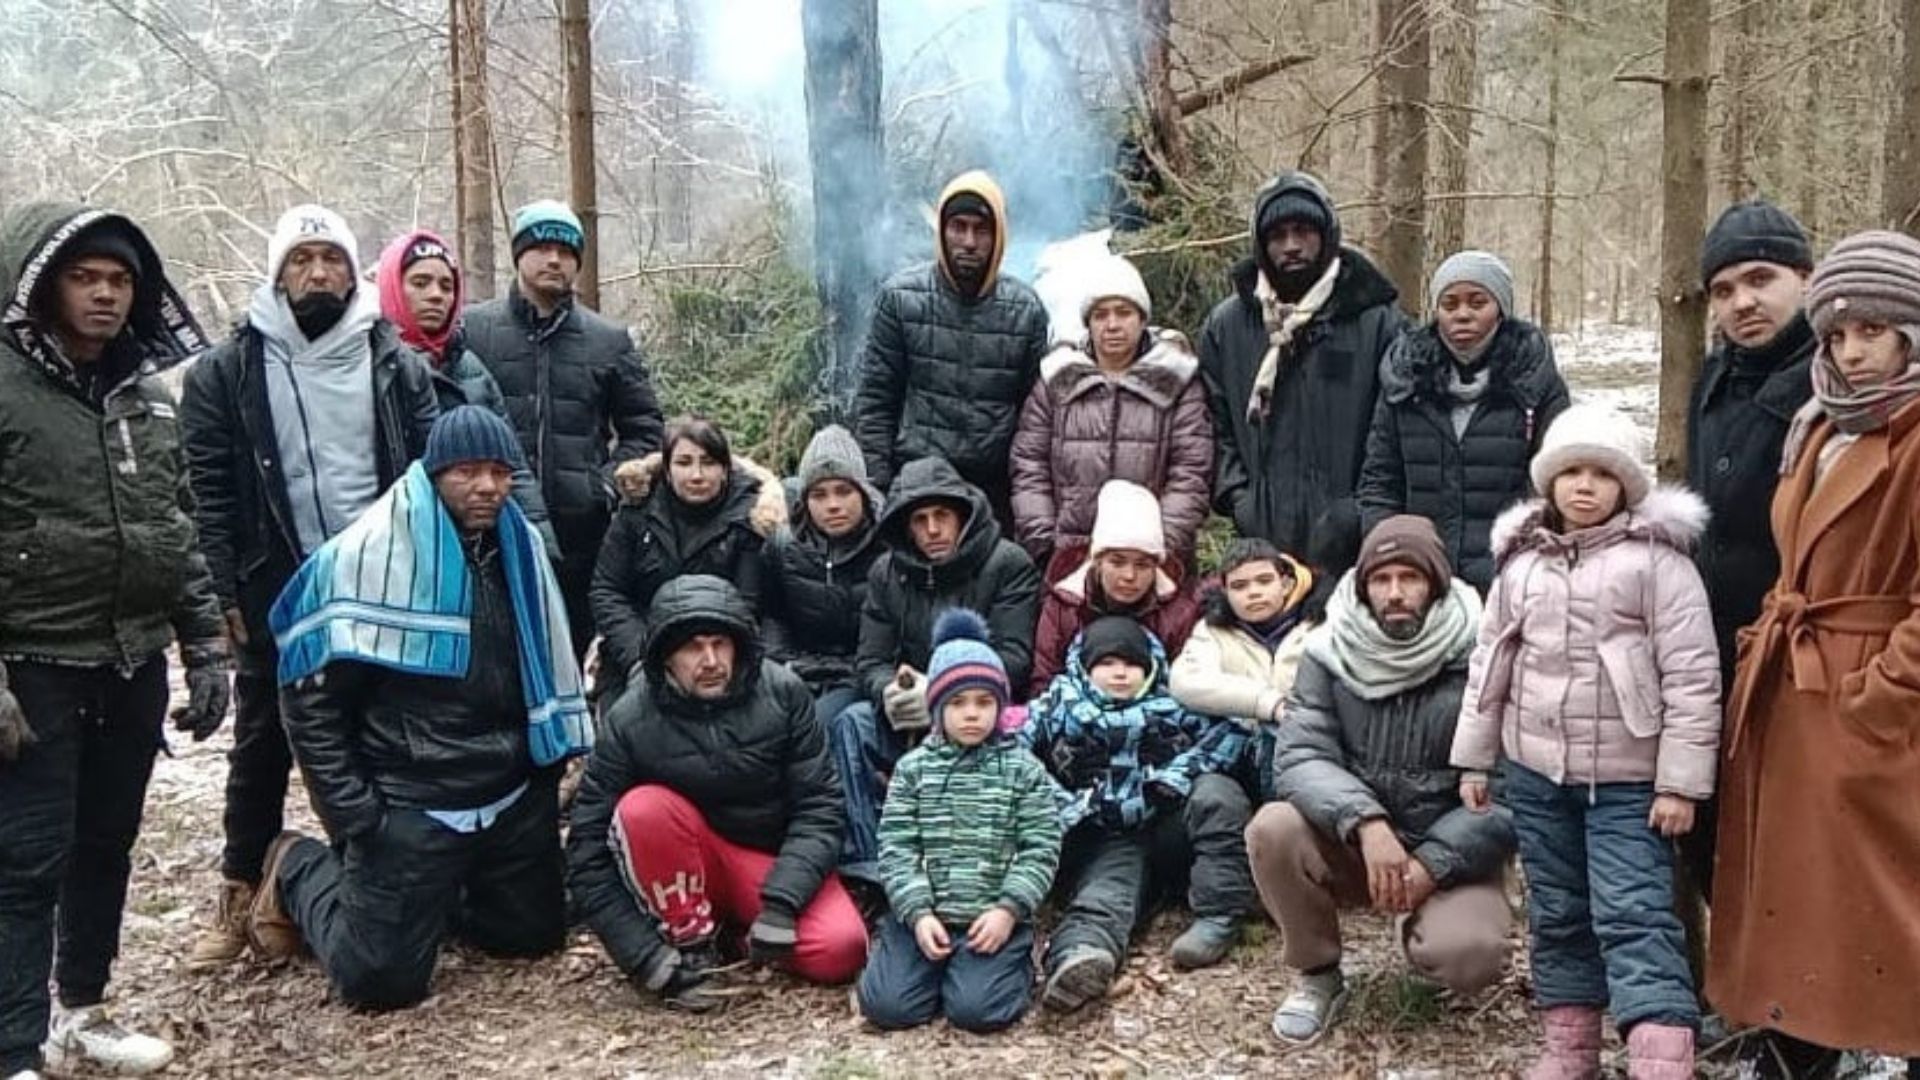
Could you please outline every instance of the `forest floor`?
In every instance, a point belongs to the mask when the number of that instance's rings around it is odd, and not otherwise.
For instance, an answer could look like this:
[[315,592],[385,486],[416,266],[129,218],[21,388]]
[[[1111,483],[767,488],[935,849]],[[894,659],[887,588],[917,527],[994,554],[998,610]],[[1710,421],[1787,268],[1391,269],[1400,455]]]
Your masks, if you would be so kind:
[[[915,1032],[880,1035],[853,1016],[847,990],[816,988],[764,973],[742,976],[725,1011],[697,1018],[665,1011],[636,995],[586,933],[576,934],[563,955],[534,962],[499,961],[456,947],[442,955],[433,998],[414,1010],[371,1016],[329,1002],[324,979],[310,960],[274,971],[243,964],[211,976],[187,976],[180,965],[216,894],[226,730],[203,745],[179,741],[156,769],[128,906],[123,953],[115,974],[118,1008],[128,1023],[171,1039],[179,1052],[170,1076],[241,1077],[512,1077],[553,1074],[587,1078],[756,1075],[817,1078],[942,1077],[1328,1077],[1400,1080],[1518,1076],[1534,1051],[1535,1030],[1527,1011],[1523,932],[1516,926],[1516,963],[1501,984],[1470,1000],[1452,1000],[1405,980],[1388,919],[1357,913],[1344,923],[1357,992],[1345,1022],[1318,1047],[1287,1054],[1268,1032],[1269,1018],[1289,988],[1273,927],[1257,926],[1229,963],[1200,973],[1173,973],[1164,960],[1167,943],[1184,923],[1180,912],[1163,915],[1140,945],[1110,1000],[1065,1018],[1035,1011],[1010,1033],[973,1037],[937,1024]],[[1654,340],[1647,332],[1614,330],[1556,342],[1578,396],[1617,404],[1652,425]],[[288,803],[299,827],[314,826],[298,787]]]

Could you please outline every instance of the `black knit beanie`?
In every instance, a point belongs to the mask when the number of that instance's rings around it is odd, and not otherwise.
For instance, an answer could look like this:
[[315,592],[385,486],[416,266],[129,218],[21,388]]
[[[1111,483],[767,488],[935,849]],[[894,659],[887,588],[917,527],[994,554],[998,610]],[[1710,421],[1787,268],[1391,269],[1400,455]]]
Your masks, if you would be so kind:
[[1702,284],[1710,284],[1713,277],[1728,266],[1749,261],[1767,262],[1809,272],[1815,267],[1811,246],[1803,227],[1791,214],[1763,200],[1749,200],[1728,205],[1709,230],[1702,245],[1701,262]]
[[1083,631],[1081,643],[1081,656],[1084,667],[1090,671],[1100,660],[1116,657],[1151,671],[1154,665],[1152,642],[1146,630],[1135,620],[1121,616],[1106,616],[1096,620]]

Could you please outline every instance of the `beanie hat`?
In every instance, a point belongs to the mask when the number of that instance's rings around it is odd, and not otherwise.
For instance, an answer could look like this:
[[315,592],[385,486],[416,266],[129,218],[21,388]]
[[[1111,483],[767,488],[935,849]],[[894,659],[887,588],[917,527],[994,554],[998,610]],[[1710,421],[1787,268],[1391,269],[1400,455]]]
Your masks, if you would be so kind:
[[815,433],[805,449],[798,470],[799,487],[803,495],[817,483],[830,479],[846,480],[867,491],[870,503],[869,510],[877,514],[879,507],[871,489],[863,454],[856,440],[846,428],[837,424],[824,427]]
[[512,468],[521,468],[523,464],[519,443],[508,423],[485,406],[462,405],[440,415],[431,427],[425,451],[420,460],[423,468],[431,477],[456,464],[479,461],[497,462]]
[[1441,295],[1454,284],[1465,283],[1477,284],[1493,296],[1503,316],[1511,317],[1513,313],[1513,284],[1511,270],[1500,257],[1489,252],[1477,250],[1465,250],[1448,257],[1435,271],[1431,281],[1429,295],[1429,310],[1438,310]]
[[457,268],[457,261],[444,242],[437,236],[424,232],[413,235],[412,242],[401,251],[399,267],[403,272],[416,263],[428,259],[438,259],[447,263],[450,268]]
[[1080,315],[1083,325],[1087,322],[1094,307],[1102,301],[1115,298],[1130,301],[1141,313],[1143,320],[1152,318],[1151,298],[1142,277],[1130,261],[1118,255],[1099,259],[1086,267],[1086,290],[1080,305]]
[[538,200],[519,209],[514,216],[512,234],[512,256],[516,262],[526,250],[541,243],[559,243],[569,248],[578,257],[584,254],[584,229],[579,219],[568,205],[555,200]]
[[964,190],[950,197],[940,208],[940,220],[943,226],[948,219],[956,215],[965,214],[983,217],[991,222],[996,216],[990,203],[979,193],[968,190]]
[[1096,557],[1108,550],[1126,550],[1139,551],[1162,560],[1167,555],[1160,503],[1152,492],[1138,484],[1123,480],[1110,480],[1101,487],[1097,498],[1095,522],[1092,530],[1089,557]]
[[1725,208],[1708,231],[1702,246],[1701,271],[1703,284],[1710,284],[1713,277],[1730,264],[1752,261],[1768,262],[1804,271],[1815,268],[1811,246],[1803,227],[1791,214],[1763,200],[1749,200],[1732,204]]
[[1630,418],[1609,408],[1590,404],[1570,406],[1556,418],[1545,434],[1529,470],[1535,490],[1550,498],[1552,482],[1558,475],[1578,465],[1591,465],[1603,469],[1621,483],[1627,509],[1639,505],[1653,488],[1653,477],[1642,459],[1645,447],[1640,429]]
[[1818,337],[1825,339],[1835,323],[1845,319],[1876,322],[1899,328],[1920,324],[1920,241],[1899,232],[1873,230],[1852,235],[1836,243],[1811,276],[1805,307]]
[[1307,192],[1298,190],[1286,190],[1264,204],[1259,217],[1257,232],[1259,242],[1264,243],[1271,231],[1283,222],[1300,221],[1312,226],[1325,237],[1330,234],[1332,223],[1331,216],[1326,206]]
[[333,211],[315,204],[302,204],[289,209],[280,217],[269,240],[267,264],[270,280],[277,284],[287,258],[293,249],[303,244],[317,242],[327,243],[341,250],[348,260],[352,281],[357,283],[361,273],[359,251],[356,238],[344,219]]
[[1453,576],[1446,549],[1430,519],[1419,515],[1401,514],[1385,518],[1368,533],[1362,543],[1355,574],[1362,585],[1372,573],[1385,566],[1395,564],[1409,566],[1426,576],[1436,595],[1444,593],[1451,584]]
[[64,266],[83,258],[100,257],[112,259],[122,264],[138,279],[145,268],[134,238],[128,232],[129,226],[120,219],[106,218],[84,228],[60,248],[59,265]]
[[931,638],[934,648],[928,665],[926,698],[936,731],[942,730],[942,713],[947,700],[962,689],[983,689],[992,694],[999,707],[1004,710],[1011,699],[1011,688],[1003,661],[991,646],[989,628],[979,614],[967,608],[950,608],[940,613],[934,623]]
[[1153,644],[1148,632],[1135,620],[1122,616],[1110,615],[1096,619],[1081,633],[1080,650],[1082,666],[1089,671],[1102,660],[1116,657],[1128,663],[1135,664],[1152,673],[1154,666]]

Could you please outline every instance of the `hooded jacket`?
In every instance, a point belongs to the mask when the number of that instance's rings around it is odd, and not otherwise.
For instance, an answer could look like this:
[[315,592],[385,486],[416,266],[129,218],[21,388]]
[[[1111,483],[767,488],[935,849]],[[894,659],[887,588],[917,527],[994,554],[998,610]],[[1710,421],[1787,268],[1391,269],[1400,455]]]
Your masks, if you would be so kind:
[[1483,358],[1482,379],[1491,380],[1460,436],[1452,420],[1453,399],[1447,389],[1454,363],[1434,323],[1407,328],[1394,342],[1381,364],[1379,394],[1367,440],[1367,453],[1357,492],[1364,530],[1395,514],[1414,513],[1434,521],[1457,575],[1484,593],[1494,576],[1489,537],[1496,515],[1530,493],[1529,465],[1549,425],[1570,403],[1569,391],[1555,364],[1549,340],[1532,324],[1508,317],[1501,321]]
[[[942,609],[958,606],[972,609],[988,622],[993,648],[1002,660],[1011,687],[1025,687],[1031,669],[1034,631],[1041,585],[1039,572],[1023,550],[1003,538],[983,493],[960,478],[951,465],[939,458],[922,458],[908,463],[895,480],[878,532],[888,551],[872,565],[862,611],[857,663],[863,690],[876,706],[883,702],[885,689],[903,663],[925,673],[930,658],[933,621]],[[954,554],[943,563],[930,563],[913,543],[908,526],[915,507],[935,498],[966,507],[966,519]]]
[[1009,453],[1023,402],[1035,380],[1049,341],[1049,319],[1037,295],[1023,282],[998,272],[1008,244],[1005,201],[997,185],[985,173],[971,172],[956,178],[940,196],[940,208],[960,194],[976,194],[994,209],[995,248],[978,295],[962,295],[948,270],[944,240],[936,228],[937,260],[894,274],[877,294],[862,362],[853,425],[873,484],[886,489],[909,460],[932,456],[945,458],[967,482],[988,493],[993,503],[1003,502],[1008,490]]
[[856,684],[860,623],[872,568],[885,552],[879,537],[880,498],[866,486],[867,515],[851,535],[837,540],[827,537],[814,526],[802,493],[790,510],[791,527],[778,531],[768,542],[763,568],[765,573],[761,600],[769,655],[786,664],[818,694]]
[[[174,642],[224,653],[224,626],[206,562],[197,549],[175,403],[158,375],[206,343],[166,279],[160,258],[143,232],[126,217],[73,204],[31,203],[16,207],[0,221],[0,552],[0,658],[132,670]],[[140,260],[128,327],[89,370],[79,369],[63,355],[46,319],[53,272],[66,245],[87,228],[103,223],[114,225],[132,242]]]
[[1184,576],[1178,581],[1163,573],[1159,575],[1142,611],[1130,612],[1112,610],[1099,594],[1094,565],[1090,560],[1046,591],[1036,632],[1030,698],[1042,697],[1052,680],[1064,670],[1069,649],[1086,625],[1107,614],[1129,615],[1163,643],[1170,654],[1181,652],[1200,615],[1200,602],[1192,579]]
[[1191,561],[1208,512],[1214,465],[1213,425],[1195,355],[1186,338],[1178,332],[1155,328],[1143,340],[1141,354],[1123,374],[1108,377],[1085,348],[1067,345],[1056,348],[1042,364],[1040,378],[1026,399],[1012,448],[1013,521],[1020,543],[1044,567],[1055,550],[1086,546],[1091,536],[1100,487],[1111,479],[1135,481],[1159,496],[1168,552],[1185,564]]
[[1290,690],[1310,632],[1319,622],[1318,617],[1308,618],[1303,610],[1314,577],[1285,554],[1297,586],[1286,607],[1300,618],[1276,648],[1270,648],[1235,618],[1223,586],[1206,593],[1202,616],[1176,656],[1171,672],[1170,691],[1187,708],[1208,715],[1232,719],[1249,729],[1274,722]]
[[[1217,447],[1214,507],[1233,520],[1242,535],[1261,537],[1288,551],[1306,551],[1311,525],[1330,503],[1354,494],[1365,454],[1365,440],[1375,404],[1380,360],[1407,320],[1395,306],[1397,290],[1360,251],[1343,246],[1333,201],[1317,181],[1302,173],[1282,173],[1256,195],[1251,219],[1254,254],[1232,269],[1234,292],[1211,311],[1200,339],[1200,364],[1207,383]],[[1321,203],[1332,225],[1324,239],[1326,250],[1337,251],[1342,264],[1329,303],[1300,331],[1275,380],[1271,408],[1263,423],[1248,418],[1254,383],[1270,341],[1256,289],[1259,275],[1273,276],[1257,231],[1262,212],[1270,202],[1289,191]]]
[[[679,578],[662,587],[650,612],[644,676],[609,711],[577,797],[566,847],[569,890],[578,909],[624,974],[649,984],[671,952],[656,922],[627,885],[608,834],[617,803],[638,785],[663,785],[693,802],[716,833],[731,843],[776,856],[761,888],[762,903],[795,916],[811,902],[838,858],[845,819],[840,784],[806,686],[791,671],[762,657],[753,612],[736,590],[720,579],[698,575]],[[664,674],[670,649],[695,632],[726,632],[736,642],[735,683],[720,701],[701,701],[683,694]]]

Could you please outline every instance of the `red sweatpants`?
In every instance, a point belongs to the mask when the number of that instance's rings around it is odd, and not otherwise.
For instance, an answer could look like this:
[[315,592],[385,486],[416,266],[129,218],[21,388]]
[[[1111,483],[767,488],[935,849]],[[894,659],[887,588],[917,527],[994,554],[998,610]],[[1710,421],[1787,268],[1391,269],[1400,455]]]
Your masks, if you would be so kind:
[[[630,888],[663,923],[668,939],[677,946],[712,937],[721,926],[749,927],[761,912],[761,888],[775,861],[775,855],[736,845],[718,835],[690,801],[668,787],[644,784],[627,792],[617,805],[611,832]],[[797,920],[797,943],[790,967],[794,974],[813,983],[836,984],[849,982],[861,972],[867,952],[866,928],[856,905],[836,874],[830,874]]]

